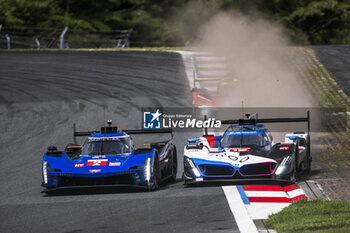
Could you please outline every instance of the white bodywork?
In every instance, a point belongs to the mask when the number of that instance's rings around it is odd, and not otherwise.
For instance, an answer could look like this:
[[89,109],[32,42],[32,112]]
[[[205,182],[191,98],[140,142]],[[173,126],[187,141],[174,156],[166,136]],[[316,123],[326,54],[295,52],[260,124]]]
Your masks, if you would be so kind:
[[242,167],[243,165],[254,164],[265,162],[277,162],[271,159],[253,155],[250,154],[242,155],[238,152],[232,152],[233,148],[225,148],[224,150],[216,148],[210,148],[208,141],[204,137],[200,137],[196,144],[197,145],[201,145],[205,146],[201,149],[191,148],[184,148],[184,155],[190,158],[194,158],[206,160],[210,163],[210,161],[217,163],[217,162],[226,163],[230,164],[235,167]]

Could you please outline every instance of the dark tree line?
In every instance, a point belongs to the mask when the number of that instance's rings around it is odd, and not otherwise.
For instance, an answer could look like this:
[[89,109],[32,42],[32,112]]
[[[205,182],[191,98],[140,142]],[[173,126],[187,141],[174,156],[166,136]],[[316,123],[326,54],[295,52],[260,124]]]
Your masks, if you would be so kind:
[[98,31],[107,32],[113,30],[134,28],[130,41],[141,42],[145,45],[182,45],[187,41],[195,39],[198,28],[218,12],[225,11],[229,13],[237,10],[253,17],[261,17],[282,25],[286,28],[292,40],[302,44],[331,44],[350,43],[350,0],[227,0],[195,0],[191,1],[181,0],[60,0],[0,0],[0,23],[5,28],[18,28],[24,30],[30,30],[27,28],[55,28],[61,30],[66,26],[72,29],[80,29],[88,31]]

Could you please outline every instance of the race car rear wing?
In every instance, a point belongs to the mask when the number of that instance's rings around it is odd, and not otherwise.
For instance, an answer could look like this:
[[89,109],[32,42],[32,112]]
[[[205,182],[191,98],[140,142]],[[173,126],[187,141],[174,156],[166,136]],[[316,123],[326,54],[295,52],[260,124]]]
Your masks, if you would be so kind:
[[101,129],[100,131],[94,130],[96,131],[76,131],[76,126],[77,125],[73,124],[73,134],[75,144],[76,142],[76,137],[90,136],[90,135],[98,133],[111,133],[124,132],[128,134],[171,134],[171,138],[173,138],[173,132],[172,128],[166,129],[136,129],[124,130],[118,131],[118,127],[112,126],[111,127],[112,122],[111,121],[107,121],[107,122],[109,126],[107,127],[101,127]]
[[249,114],[246,114],[247,119],[229,120],[223,120],[222,119],[221,124],[229,124],[248,125],[255,125],[259,123],[278,123],[297,122],[307,122],[308,124],[307,129],[308,127],[308,133],[310,130],[310,113],[311,112],[307,111],[307,115],[306,117],[292,118],[265,118],[259,119],[257,114],[256,114],[251,117],[250,116]]
[[171,129],[155,129],[151,130],[145,129],[136,129],[126,130],[122,130],[122,132],[124,132],[128,134],[161,134],[165,133],[164,134],[168,133],[172,134],[173,132],[174,131],[170,128]]

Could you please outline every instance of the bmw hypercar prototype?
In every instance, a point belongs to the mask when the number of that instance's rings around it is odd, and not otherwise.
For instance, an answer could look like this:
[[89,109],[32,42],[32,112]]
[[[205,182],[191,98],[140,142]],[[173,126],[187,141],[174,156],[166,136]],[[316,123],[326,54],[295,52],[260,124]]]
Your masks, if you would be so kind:
[[[188,139],[188,144],[184,150],[184,174],[185,184],[213,180],[243,181],[249,179],[263,179],[295,182],[297,175],[305,171],[310,171],[312,159],[310,153],[310,138],[309,133],[310,123],[309,112],[307,118],[284,118],[258,119],[257,115],[252,117],[247,116],[247,119],[233,120],[222,121],[222,124],[230,124],[223,136],[204,135],[198,138]],[[272,136],[267,127],[258,123],[291,122],[302,122],[304,121],[308,122],[308,132],[296,132],[285,135],[285,142],[275,144]]]
[[129,134],[162,133],[172,133],[172,130],[128,130],[118,131],[118,127],[112,127],[109,121],[109,127],[101,127],[101,131],[81,132],[74,132],[74,136],[88,136],[83,146],[72,144],[68,144],[63,151],[58,151],[56,147],[50,146],[43,157],[42,170],[44,192],[60,189],[60,188],[90,186],[135,185],[144,187],[151,191],[156,190],[161,181],[167,179],[175,180],[177,171],[177,156],[175,146],[171,140],[160,142],[150,144],[150,148],[143,148],[135,149],[132,139]]

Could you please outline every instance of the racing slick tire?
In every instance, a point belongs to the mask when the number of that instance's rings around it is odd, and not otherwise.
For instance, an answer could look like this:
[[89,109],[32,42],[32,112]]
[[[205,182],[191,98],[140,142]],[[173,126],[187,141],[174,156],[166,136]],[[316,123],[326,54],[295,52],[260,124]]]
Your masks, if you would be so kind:
[[176,181],[177,171],[177,153],[176,148],[174,145],[172,157],[172,161],[171,176],[170,181],[174,182]]
[[159,164],[158,155],[156,155],[155,160],[153,164],[153,173],[152,178],[150,182],[147,187],[147,188],[149,192],[157,190],[159,186],[160,177]]
[[296,169],[294,169],[293,172],[290,177],[290,181],[294,183],[296,182],[297,178]]
[[309,174],[311,171],[311,164],[312,160],[311,153],[310,135],[309,134],[307,139],[308,139],[307,151],[308,149],[307,153],[306,170],[305,169],[306,174]]
[[311,164],[312,160],[311,153],[310,139],[309,138],[309,143],[307,148],[308,150],[307,156],[306,161],[307,159],[306,164],[306,171],[305,169],[306,174],[309,174],[311,171]]
[[291,182],[295,183],[297,180],[297,160],[295,160],[295,162],[294,166],[293,171],[289,178],[290,182]]
[[305,162],[306,162],[306,166],[305,173],[308,174],[311,172],[311,162],[312,160],[310,155],[308,155]]

